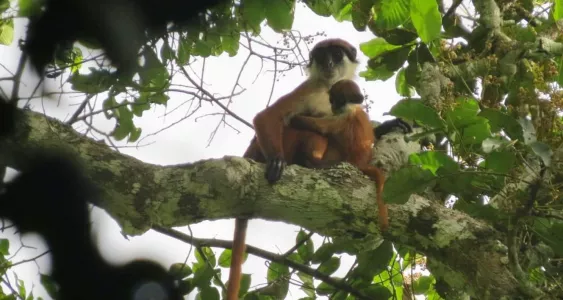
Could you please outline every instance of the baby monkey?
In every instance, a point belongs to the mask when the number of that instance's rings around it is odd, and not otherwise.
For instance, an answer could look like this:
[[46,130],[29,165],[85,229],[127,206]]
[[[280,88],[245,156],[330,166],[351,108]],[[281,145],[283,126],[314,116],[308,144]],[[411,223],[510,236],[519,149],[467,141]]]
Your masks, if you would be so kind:
[[316,143],[317,147],[313,152],[322,154],[322,159],[315,162],[317,168],[328,167],[343,162],[347,162],[356,166],[376,183],[377,201],[379,216],[379,225],[382,231],[388,230],[388,215],[387,208],[382,198],[383,189],[385,178],[381,169],[370,164],[373,154],[373,146],[376,139],[373,128],[368,115],[363,109],[361,105],[364,100],[364,96],[359,87],[353,80],[344,79],[335,83],[329,91],[329,98],[333,115],[321,118],[304,116],[294,116],[290,122],[290,126],[296,129],[313,131],[327,138],[328,143]]

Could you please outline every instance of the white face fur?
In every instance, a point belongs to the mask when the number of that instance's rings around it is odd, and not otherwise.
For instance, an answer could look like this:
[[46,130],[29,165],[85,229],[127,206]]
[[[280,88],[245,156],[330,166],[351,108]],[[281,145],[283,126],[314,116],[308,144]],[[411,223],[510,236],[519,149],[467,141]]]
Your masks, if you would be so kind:
[[356,75],[356,70],[360,63],[350,61],[346,55],[343,55],[342,61],[333,68],[333,72],[324,72],[318,65],[314,60],[311,67],[306,67],[305,71],[308,76],[310,80],[319,81],[325,82],[330,86],[340,80],[344,79],[348,79],[353,80]]

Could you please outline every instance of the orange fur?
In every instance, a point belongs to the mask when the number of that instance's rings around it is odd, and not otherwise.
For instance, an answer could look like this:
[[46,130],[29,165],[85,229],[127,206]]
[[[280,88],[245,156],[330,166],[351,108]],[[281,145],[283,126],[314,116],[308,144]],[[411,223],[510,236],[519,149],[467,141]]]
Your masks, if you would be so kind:
[[[328,92],[333,83],[339,80],[354,77],[357,64],[357,49],[349,43],[341,39],[327,39],[316,44],[311,51],[308,67],[310,74],[308,79],[291,92],[283,96],[270,106],[257,114],[253,120],[256,135],[245,152],[243,157],[266,163],[266,177],[270,183],[276,182],[281,174],[285,164],[298,164],[309,167],[320,164],[322,153],[329,152],[327,148],[328,142],[326,138],[313,132],[293,129],[286,126],[291,118],[298,115],[306,115],[320,117],[331,115],[331,111]],[[241,268],[245,247],[245,233],[248,223],[248,219],[236,218],[229,282],[227,293],[227,300],[237,300],[240,287]],[[274,176],[270,173],[271,168],[277,168]],[[336,57],[338,51],[342,52],[339,61]],[[273,160],[276,164],[270,164]]]

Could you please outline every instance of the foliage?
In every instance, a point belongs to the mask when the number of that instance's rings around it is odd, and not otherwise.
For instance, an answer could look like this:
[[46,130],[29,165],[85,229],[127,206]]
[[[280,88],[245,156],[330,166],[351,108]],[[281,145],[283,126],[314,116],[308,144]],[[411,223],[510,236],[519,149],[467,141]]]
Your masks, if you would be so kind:
[[[519,236],[521,267],[534,284],[555,295],[563,295],[560,289],[562,279],[558,262],[563,256],[563,242],[558,234],[563,226],[557,178],[540,193],[530,193],[547,168],[553,167],[553,153],[563,142],[561,111],[563,107],[563,53],[561,23],[563,19],[563,1],[492,1],[472,0],[481,22],[471,23],[473,18],[457,9],[461,1],[454,1],[454,7],[444,7],[440,1],[416,0],[307,0],[304,5],[320,16],[329,16],[340,22],[351,22],[357,31],[371,30],[375,37],[358,47],[369,59],[360,76],[367,81],[388,80],[394,76],[397,93],[403,97],[390,111],[391,115],[416,123],[424,132],[408,138],[414,140],[433,135],[437,140],[424,151],[410,156],[408,165],[388,176],[383,197],[389,203],[404,204],[412,194],[435,193],[441,202],[455,198],[454,208],[491,224],[502,234]],[[196,59],[237,54],[244,40],[259,35],[265,25],[286,36],[293,25],[296,0],[242,0],[228,2],[209,11],[208,17],[197,23],[174,26],[161,36],[149,37],[139,56],[144,64],[133,77],[122,77],[109,65],[89,66],[83,55],[84,50],[98,49],[97,42],[84,40],[59,48],[47,71],[47,78],[66,78],[74,91],[103,98],[103,111],[108,119],[115,119],[112,139],[136,142],[143,134],[134,121],[154,106],[167,106],[171,96],[173,73],[182,73],[192,85],[197,86],[184,68]],[[327,294],[333,299],[355,299],[362,296],[378,299],[402,299],[404,293],[424,295],[429,299],[440,299],[437,291],[438,279],[431,275],[406,276],[408,269],[423,265],[420,253],[386,241],[371,251],[356,253],[349,249],[346,242],[328,238],[316,248],[308,234],[301,230],[297,235],[295,250],[269,262],[266,287],[251,289],[251,274],[244,274],[240,295],[247,299],[282,299],[287,296],[289,285],[297,277],[308,300]],[[196,250],[196,261],[189,265],[178,262],[169,269],[181,279],[185,293],[195,291],[197,299],[221,299],[225,293],[220,277],[222,270],[230,265],[231,251],[226,249],[217,257],[212,248],[202,247]],[[40,12],[40,2],[28,0],[0,0],[0,43],[7,46],[14,41],[14,16],[30,17]],[[339,269],[342,254],[355,255],[356,262],[343,278],[331,276]],[[0,244],[3,276],[11,263],[6,260],[7,248],[3,239]],[[213,103],[214,97],[198,86],[199,98]],[[520,176],[530,170],[541,175],[528,182]],[[18,281],[17,292],[28,300],[23,283]],[[436,67],[442,76],[428,76],[430,66]],[[501,21],[490,11],[496,7],[502,15]],[[48,277],[42,277],[44,286],[49,287]],[[304,270],[296,270],[295,263],[304,266]],[[523,181],[526,188],[517,188]]]

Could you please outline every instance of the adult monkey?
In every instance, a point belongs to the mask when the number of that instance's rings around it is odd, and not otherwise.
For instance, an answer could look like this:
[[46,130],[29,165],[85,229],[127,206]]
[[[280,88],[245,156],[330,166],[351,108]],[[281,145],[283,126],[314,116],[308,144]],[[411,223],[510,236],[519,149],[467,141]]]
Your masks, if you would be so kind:
[[[243,157],[266,163],[265,177],[269,183],[274,183],[279,180],[287,163],[297,163],[303,165],[308,165],[307,160],[299,149],[306,137],[314,138],[318,148],[326,144],[326,140],[321,137],[315,138],[315,134],[297,131],[286,126],[294,115],[304,115],[322,117],[332,115],[328,91],[334,83],[342,79],[352,79],[355,75],[358,64],[357,57],[357,49],[345,40],[336,38],[323,40],[315,45],[309,55],[309,62],[307,66],[308,78],[291,92],[283,96],[270,106],[257,114],[253,120],[256,136],[251,142]],[[238,300],[240,285],[243,257],[245,249],[245,237],[248,220],[236,218],[235,225],[229,280],[227,291],[227,300]],[[284,150],[291,150],[292,154],[288,158],[284,154]]]

